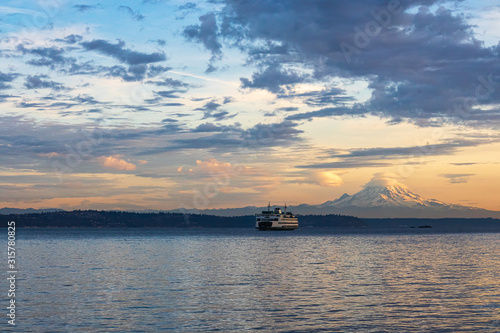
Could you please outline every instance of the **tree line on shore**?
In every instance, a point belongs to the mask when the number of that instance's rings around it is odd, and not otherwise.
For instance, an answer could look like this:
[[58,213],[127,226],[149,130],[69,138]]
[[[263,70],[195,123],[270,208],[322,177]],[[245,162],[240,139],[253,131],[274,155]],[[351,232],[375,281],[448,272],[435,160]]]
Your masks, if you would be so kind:
[[[168,227],[215,228],[252,228],[255,224],[255,216],[240,216],[228,217],[211,215],[172,213],[167,212],[153,213],[143,213],[119,211],[76,210],[74,211],[64,211],[37,213],[0,215],[1,224],[6,226],[8,221],[15,221],[17,227],[50,227],[69,228],[73,227],[88,228],[163,228]],[[356,217],[331,214],[333,215],[304,215],[299,217],[300,227],[328,227],[361,228],[365,227],[363,221]]]

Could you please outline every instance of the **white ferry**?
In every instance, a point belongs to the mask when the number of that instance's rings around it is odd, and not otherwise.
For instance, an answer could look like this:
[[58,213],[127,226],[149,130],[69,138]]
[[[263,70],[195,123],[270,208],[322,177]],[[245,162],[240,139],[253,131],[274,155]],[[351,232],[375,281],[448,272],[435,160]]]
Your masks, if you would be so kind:
[[256,214],[256,224],[255,228],[261,230],[292,230],[298,228],[298,218],[290,212],[286,212],[287,207],[285,203],[285,212],[282,212],[280,208],[276,208],[272,211],[269,202],[268,206],[268,210],[264,211],[260,214]]

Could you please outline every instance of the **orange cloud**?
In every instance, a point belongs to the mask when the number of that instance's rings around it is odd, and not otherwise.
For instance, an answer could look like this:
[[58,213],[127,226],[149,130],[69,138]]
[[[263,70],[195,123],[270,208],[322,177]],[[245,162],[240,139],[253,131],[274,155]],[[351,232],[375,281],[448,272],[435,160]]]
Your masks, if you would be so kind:
[[41,153],[37,154],[38,156],[43,157],[49,157],[47,158],[58,157],[62,155],[56,152],[52,152],[50,153]]
[[400,186],[405,187],[407,186],[401,183],[397,180],[398,176],[394,174],[390,173],[376,173],[373,177],[368,183],[364,185],[364,187],[368,187],[373,186],[377,187],[382,186],[382,187],[391,186]]
[[234,172],[234,167],[229,162],[225,162],[219,161],[214,158],[211,158],[204,161],[198,160],[196,162],[196,168],[186,168],[183,166],[181,166],[176,170],[181,173],[187,173],[194,174],[192,173],[209,175],[214,174],[229,173]]
[[200,171],[208,174],[211,173],[220,173],[227,172],[231,167],[231,163],[219,161],[214,158],[211,158],[205,161],[197,160],[196,163]]
[[128,170],[126,171],[135,170],[137,166],[122,159],[121,160],[122,155],[113,155],[111,156],[107,156],[109,157],[103,156],[99,157],[98,159],[103,166],[107,168],[119,170]]
[[317,184],[321,186],[325,186],[334,187],[339,186],[343,184],[343,181],[341,177],[334,173],[330,171],[318,171],[311,172],[309,182],[315,184]]

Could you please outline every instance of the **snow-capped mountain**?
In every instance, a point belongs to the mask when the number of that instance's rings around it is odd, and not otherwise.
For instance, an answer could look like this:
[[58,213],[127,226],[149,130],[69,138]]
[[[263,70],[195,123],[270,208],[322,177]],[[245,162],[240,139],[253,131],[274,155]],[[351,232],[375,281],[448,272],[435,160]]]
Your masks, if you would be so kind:
[[325,202],[317,207],[334,207],[341,208],[353,206],[360,207],[387,207],[430,208],[441,207],[466,208],[468,207],[457,205],[452,205],[433,199],[426,199],[408,189],[407,187],[400,185],[393,185],[389,186],[368,186],[359,192],[353,195],[344,194],[339,198],[335,200]]
[[500,212],[494,212],[467,206],[446,203],[438,200],[425,198],[413,192],[405,186],[401,184],[384,186],[366,186],[364,189],[353,195],[344,194],[339,198],[335,200],[326,202],[317,206],[320,209],[325,209],[329,211],[333,209],[342,214],[354,215],[360,217],[383,217],[387,218],[406,217],[432,218],[455,217],[489,217],[500,216]]

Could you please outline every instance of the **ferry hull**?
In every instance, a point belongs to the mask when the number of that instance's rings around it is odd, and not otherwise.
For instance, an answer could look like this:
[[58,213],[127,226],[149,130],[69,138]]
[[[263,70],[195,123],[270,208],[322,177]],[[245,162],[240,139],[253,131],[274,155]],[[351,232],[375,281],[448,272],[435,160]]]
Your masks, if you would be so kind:
[[295,220],[287,221],[260,221],[256,222],[256,229],[261,230],[293,230],[298,228],[298,223],[297,219],[293,219]]
[[278,227],[264,228],[258,227],[260,228],[256,228],[257,230],[264,231],[285,231],[298,229],[298,227]]

